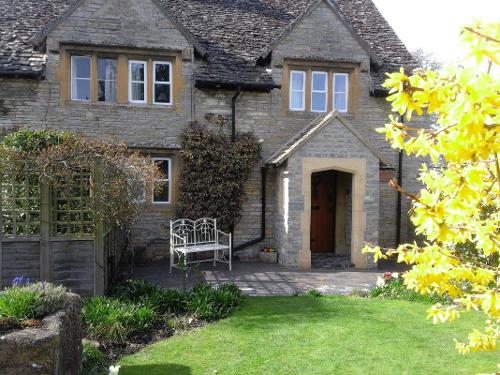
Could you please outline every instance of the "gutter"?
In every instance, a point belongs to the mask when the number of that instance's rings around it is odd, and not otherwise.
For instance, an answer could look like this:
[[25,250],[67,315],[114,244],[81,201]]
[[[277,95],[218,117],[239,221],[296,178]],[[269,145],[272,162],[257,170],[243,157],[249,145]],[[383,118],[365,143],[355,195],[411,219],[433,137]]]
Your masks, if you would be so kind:
[[42,71],[0,71],[0,77],[15,78],[30,78],[37,79],[41,77],[42,75]]
[[196,79],[195,83],[195,87],[202,89],[206,88],[219,89],[228,89],[246,91],[270,91],[274,89],[281,88],[281,86],[273,82],[271,83],[246,83],[231,81],[224,82],[208,80]]

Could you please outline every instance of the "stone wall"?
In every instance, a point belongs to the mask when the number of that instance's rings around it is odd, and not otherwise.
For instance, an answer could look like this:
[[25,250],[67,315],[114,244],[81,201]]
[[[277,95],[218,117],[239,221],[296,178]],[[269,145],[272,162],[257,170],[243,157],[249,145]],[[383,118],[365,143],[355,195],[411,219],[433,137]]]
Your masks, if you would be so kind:
[[28,328],[10,333],[0,337],[0,367],[2,375],[36,375],[40,374],[63,375],[77,375],[80,369],[82,357],[81,330],[81,309],[80,296],[68,292],[64,307],[55,313],[43,319],[41,328]]

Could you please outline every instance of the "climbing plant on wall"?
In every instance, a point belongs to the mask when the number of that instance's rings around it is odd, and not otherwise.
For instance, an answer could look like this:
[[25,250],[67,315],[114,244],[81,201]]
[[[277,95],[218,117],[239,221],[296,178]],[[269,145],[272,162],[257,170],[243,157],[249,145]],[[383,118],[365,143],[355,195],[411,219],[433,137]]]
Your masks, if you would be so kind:
[[176,207],[178,216],[193,219],[204,217],[210,217],[217,218],[222,228],[227,230],[239,220],[245,187],[253,168],[255,167],[260,157],[260,146],[253,135],[246,133],[238,134],[233,144],[230,137],[220,131],[213,131],[194,123],[181,136],[181,147],[182,171],[180,181],[180,198]]

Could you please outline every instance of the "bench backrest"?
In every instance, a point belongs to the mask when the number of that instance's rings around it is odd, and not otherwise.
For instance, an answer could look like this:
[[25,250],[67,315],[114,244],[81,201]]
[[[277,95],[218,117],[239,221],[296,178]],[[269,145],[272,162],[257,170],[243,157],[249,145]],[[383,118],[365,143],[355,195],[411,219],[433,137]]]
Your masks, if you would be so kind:
[[217,243],[217,226],[216,219],[206,218],[201,218],[194,221],[189,219],[179,219],[171,222],[170,233],[174,234],[186,239],[186,245]]

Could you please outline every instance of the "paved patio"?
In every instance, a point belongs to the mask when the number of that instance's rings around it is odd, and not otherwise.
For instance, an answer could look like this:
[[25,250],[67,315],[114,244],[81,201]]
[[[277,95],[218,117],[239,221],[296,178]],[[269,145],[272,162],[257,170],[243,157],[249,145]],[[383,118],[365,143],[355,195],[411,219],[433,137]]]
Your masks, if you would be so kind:
[[197,268],[191,269],[186,279],[184,271],[174,269],[171,275],[169,271],[169,266],[167,261],[160,261],[149,264],[136,266],[134,272],[133,278],[146,280],[161,286],[172,288],[190,287],[200,282],[206,282],[212,285],[216,285],[224,283],[236,283],[245,295],[256,296],[270,296],[291,295],[297,292],[302,293],[314,288],[324,294],[349,294],[357,290],[366,290],[375,284],[377,277],[383,273],[379,270],[369,271],[319,269],[303,270],[279,265],[256,262],[233,262],[233,271],[229,272],[226,265],[219,264],[214,267],[209,263],[202,264]]

